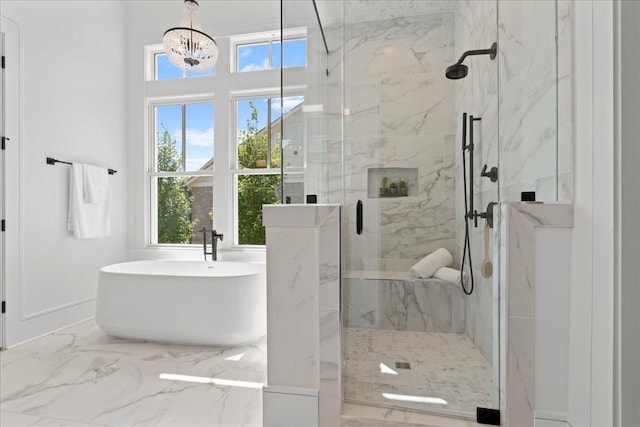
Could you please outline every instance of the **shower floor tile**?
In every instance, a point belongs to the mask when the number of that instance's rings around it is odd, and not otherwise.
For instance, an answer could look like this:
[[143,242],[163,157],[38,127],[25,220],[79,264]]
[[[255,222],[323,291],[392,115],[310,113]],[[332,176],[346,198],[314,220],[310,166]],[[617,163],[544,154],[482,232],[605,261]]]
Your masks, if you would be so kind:
[[[344,375],[345,402],[369,404],[431,412],[435,411],[453,414],[475,416],[476,407],[492,407],[491,389],[492,383],[492,370],[490,365],[465,334],[434,333],[354,328],[345,328],[343,337],[345,362]],[[391,400],[383,396],[383,393],[442,399],[435,403],[417,403],[400,400]],[[410,369],[398,369],[395,362],[410,363]],[[381,363],[398,374],[380,372]]]

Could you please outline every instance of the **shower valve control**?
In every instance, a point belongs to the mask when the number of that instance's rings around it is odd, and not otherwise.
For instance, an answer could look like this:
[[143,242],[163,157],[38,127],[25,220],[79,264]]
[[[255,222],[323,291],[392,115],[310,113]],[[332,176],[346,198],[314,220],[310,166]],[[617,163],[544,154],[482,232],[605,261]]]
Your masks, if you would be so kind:
[[481,177],[487,177],[489,178],[491,182],[496,182],[498,179],[498,168],[494,166],[487,173],[487,168],[489,167],[485,164],[481,172]]

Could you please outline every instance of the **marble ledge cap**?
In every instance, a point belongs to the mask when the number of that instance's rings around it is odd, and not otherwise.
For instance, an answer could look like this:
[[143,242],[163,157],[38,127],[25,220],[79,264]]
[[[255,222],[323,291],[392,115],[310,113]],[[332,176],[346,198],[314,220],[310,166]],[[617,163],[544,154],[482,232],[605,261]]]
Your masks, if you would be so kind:
[[321,225],[336,211],[340,209],[340,204],[289,204],[287,205],[263,205],[263,225],[267,227],[313,227]]
[[555,227],[573,227],[573,205],[562,203],[538,203],[514,202],[512,203],[505,203],[506,206],[521,215],[534,227],[540,226]]

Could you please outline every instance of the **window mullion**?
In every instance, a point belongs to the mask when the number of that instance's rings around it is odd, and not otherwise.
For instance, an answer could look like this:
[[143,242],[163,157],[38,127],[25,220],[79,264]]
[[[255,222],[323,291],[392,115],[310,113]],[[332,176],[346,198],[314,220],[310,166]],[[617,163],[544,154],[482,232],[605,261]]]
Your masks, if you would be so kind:
[[182,171],[186,171],[186,104],[182,104],[182,148],[182,156],[181,161],[182,167]]
[[231,170],[231,173],[238,175],[277,175],[281,172],[279,168],[272,168],[268,169],[264,168],[254,168],[250,169],[237,169]]
[[152,172],[148,173],[148,177],[180,177],[203,176],[213,176],[215,172],[214,170],[197,170],[199,171],[176,172]]
[[148,168],[149,172],[158,170],[157,153],[157,148],[158,140],[156,129],[157,129],[158,115],[157,109],[153,105],[148,105],[148,113],[150,116],[153,111],[152,119],[152,123],[148,124],[148,130],[151,136],[152,134],[150,148],[148,154]]
[[271,169],[271,154],[270,156],[272,144],[271,131],[271,105],[272,99],[267,97],[267,123],[266,127],[267,131],[267,154],[266,152],[267,160],[267,169]]

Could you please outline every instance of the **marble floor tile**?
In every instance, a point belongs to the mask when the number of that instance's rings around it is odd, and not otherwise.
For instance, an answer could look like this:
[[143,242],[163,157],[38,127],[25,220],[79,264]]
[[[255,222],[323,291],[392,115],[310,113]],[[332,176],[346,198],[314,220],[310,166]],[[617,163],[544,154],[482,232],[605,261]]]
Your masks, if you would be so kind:
[[33,416],[14,413],[4,411],[0,411],[0,426],[7,427],[27,427],[35,425],[35,423],[41,420],[41,418]]
[[0,409],[9,413],[34,417],[38,425],[63,426],[95,425],[114,426],[260,426],[262,422],[262,392],[260,387],[266,380],[266,340],[247,346],[235,348],[219,348],[140,342],[118,339],[105,335],[91,320],[12,349],[0,353]]
[[[393,331],[376,329],[344,328],[345,360],[344,374],[345,402],[357,403],[473,417],[477,406],[491,407],[492,370],[490,365],[478,350],[464,334],[431,333],[408,331]],[[439,403],[416,403],[388,399],[382,393],[442,399]],[[396,362],[409,362],[410,369],[396,368]],[[381,372],[380,363],[393,370],[396,374]]]
[[27,415],[8,412],[0,412],[0,426],[5,427],[105,427],[97,424],[91,424],[51,418],[43,418]]
[[92,424],[80,422],[76,422],[67,420],[63,420],[51,418],[41,418],[37,423],[32,426],[37,427],[105,427],[98,424]]

